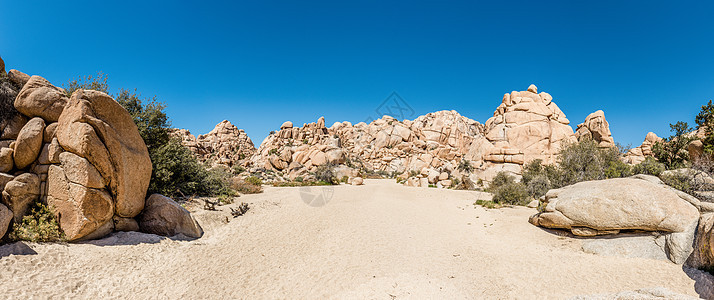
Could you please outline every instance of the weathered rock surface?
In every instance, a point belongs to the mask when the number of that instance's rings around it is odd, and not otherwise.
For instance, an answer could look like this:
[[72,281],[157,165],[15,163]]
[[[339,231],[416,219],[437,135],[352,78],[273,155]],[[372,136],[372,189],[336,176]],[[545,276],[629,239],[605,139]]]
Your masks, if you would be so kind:
[[90,188],[69,181],[64,169],[59,166],[53,165],[49,167],[48,180],[48,190],[47,203],[53,207],[61,228],[64,232],[66,237],[69,241],[79,240],[101,228],[107,226],[106,222],[111,222],[114,214],[114,206],[111,196],[105,190]]
[[29,81],[31,77],[28,75],[24,73],[14,69],[13,69],[8,72],[8,77],[10,80],[21,88]]
[[29,117],[40,117],[49,122],[56,122],[63,110],[68,100],[63,89],[56,87],[45,79],[39,76],[32,76],[29,81],[25,84],[15,100],[14,104],[16,109],[23,114]]
[[714,268],[714,212],[709,212],[701,215],[694,244],[694,251],[687,261],[687,264],[693,267],[698,268],[706,267],[709,268]]
[[545,210],[531,217],[530,222],[538,226],[571,230],[574,234],[588,236],[618,232],[622,230],[639,230],[665,232],[668,258],[679,265],[684,262],[692,251],[692,243],[699,216],[698,209],[666,186],[637,178],[618,178],[605,180],[581,182],[560,189],[550,190],[545,197]]
[[13,154],[15,166],[19,169],[24,169],[34,161],[36,160],[42,147],[43,135],[45,127],[44,119],[36,117],[27,122],[20,132],[17,138]]
[[5,173],[9,172],[14,168],[13,150],[10,148],[3,147],[1,148],[0,149],[0,173]]
[[224,165],[230,167],[236,165],[240,165],[254,154],[256,150],[251,140],[247,135],[244,130],[239,129],[228,121],[225,120],[215,126],[213,130],[206,134],[196,137],[187,130],[183,129],[173,129],[172,134],[180,138],[183,144],[189,148],[200,160],[214,164]]
[[101,92],[93,91],[77,90],[73,94],[59,119],[59,124],[57,130],[57,137],[60,145],[65,149],[87,160],[97,169],[108,185],[116,204],[116,214],[122,217],[133,217],[139,214],[144,206],[144,199],[151,175],[151,163],[146,146],[128,112],[112,98]]
[[1,203],[0,204],[0,237],[4,236],[8,229],[10,224],[13,219],[13,213],[8,207]]
[[38,199],[40,192],[40,181],[37,175],[30,173],[23,173],[5,184],[2,193],[2,203],[8,206],[13,213],[13,218],[15,222],[20,222],[31,204]]
[[139,217],[139,226],[142,232],[151,233],[164,236],[174,236],[180,234],[194,238],[199,238],[203,235],[203,231],[201,227],[195,220],[187,210],[171,199],[162,195],[154,194],[147,199],[145,208],[143,212]]
[[604,113],[601,109],[593,113],[592,113],[586,117],[585,121],[577,126],[576,135],[578,140],[589,139],[598,143],[599,147],[605,148],[610,147],[614,147],[615,143],[610,131],[608,122],[606,121]]
[[630,149],[625,155],[622,159],[625,163],[634,165],[642,162],[648,157],[654,157],[652,150],[654,144],[662,140],[662,139],[652,132],[649,132],[646,136],[644,141],[640,146]]
[[351,184],[354,185],[363,185],[364,183],[363,178],[359,177],[356,177],[352,179]]

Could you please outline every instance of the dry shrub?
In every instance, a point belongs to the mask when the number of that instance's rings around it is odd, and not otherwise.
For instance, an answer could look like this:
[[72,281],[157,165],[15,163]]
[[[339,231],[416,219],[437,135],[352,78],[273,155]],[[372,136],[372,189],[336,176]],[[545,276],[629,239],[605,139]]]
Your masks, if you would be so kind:
[[262,185],[262,181],[259,177],[251,176],[244,179],[236,177],[232,178],[230,184],[232,189],[242,194],[255,194],[263,192]]

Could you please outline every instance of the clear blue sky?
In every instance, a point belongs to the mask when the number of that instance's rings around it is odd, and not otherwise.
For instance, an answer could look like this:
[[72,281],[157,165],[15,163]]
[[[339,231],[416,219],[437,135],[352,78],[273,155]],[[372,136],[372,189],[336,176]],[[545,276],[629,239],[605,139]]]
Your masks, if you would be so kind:
[[167,104],[174,127],[187,128],[196,134],[205,133],[224,118],[245,129],[256,145],[286,119],[300,125],[325,115],[328,126],[337,121],[358,122],[375,115],[374,109],[395,90],[419,115],[438,110],[455,110],[482,123],[490,117],[506,92],[525,89],[531,82],[550,94],[576,127],[590,112],[603,109],[616,141],[638,146],[648,131],[669,136],[668,124],[681,120],[692,122],[701,105],[714,97],[714,1],[499,1],[431,2],[339,1],[254,1],[248,2],[166,1],[0,1],[0,53],[9,68],[43,76],[57,85],[78,76],[106,72],[113,91],[119,88],[136,88],[145,96],[156,96]]

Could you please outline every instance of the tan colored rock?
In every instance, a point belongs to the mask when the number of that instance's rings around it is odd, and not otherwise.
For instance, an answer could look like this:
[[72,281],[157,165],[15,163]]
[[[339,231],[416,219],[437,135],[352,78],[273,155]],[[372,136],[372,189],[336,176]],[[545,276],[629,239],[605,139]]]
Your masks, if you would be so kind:
[[201,227],[195,220],[187,210],[171,199],[162,195],[156,194],[152,194],[146,201],[146,206],[139,218],[139,226],[141,231],[164,236],[174,236],[178,234],[182,234],[188,237],[199,238],[203,235],[203,231]]
[[587,116],[584,122],[578,125],[576,133],[578,140],[589,139],[598,143],[599,147],[614,147],[615,144],[610,131],[608,122],[606,120],[603,110],[599,110]]
[[33,118],[23,127],[18,136],[15,146],[13,154],[15,165],[18,169],[23,169],[36,160],[42,148],[43,135],[45,124],[44,120],[41,118]]
[[285,129],[289,129],[293,128],[293,123],[290,121],[285,121],[280,127],[281,130]]
[[652,151],[654,144],[663,140],[651,131],[646,136],[644,141],[640,146],[630,149],[623,159],[624,162],[630,164],[636,164],[640,163],[645,160],[647,156],[653,157],[654,155]]
[[225,120],[218,124],[208,133],[194,137],[188,130],[180,129],[176,129],[172,130],[172,135],[181,138],[183,144],[189,148],[200,160],[214,165],[218,164],[230,167],[237,165],[242,165],[244,161],[252,156],[256,150],[251,140],[247,135],[244,130],[238,128],[229,121]]
[[0,134],[0,140],[13,140],[17,138],[21,130],[29,120],[26,117],[20,114],[16,114],[12,119],[7,122],[7,124],[0,124],[0,128],[2,128],[2,134]]
[[8,229],[10,224],[13,219],[13,212],[6,206],[1,203],[0,204],[0,237],[4,236]]
[[528,87],[527,91],[538,94],[537,90],[537,87],[533,84],[532,84]]
[[691,142],[690,142],[688,146],[688,148],[689,156],[692,161],[696,161],[699,160],[704,150],[704,146],[701,140],[695,140]]
[[56,136],[56,131],[58,124],[57,122],[52,122],[54,123],[48,124],[45,128],[45,130],[43,136],[43,142],[46,143],[50,143]]
[[1,57],[0,58],[0,74],[5,74],[5,64]]
[[116,231],[139,231],[139,227],[138,223],[135,219],[131,218],[124,218],[115,216],[113,219]]
[[23,114],[30,117],[40,117],[49,122],[54,122],[58,120],[68,100],[65,94],[64,90],[54,86],[47,80],[39,76],[32,76],[29,81],[25,84],[15,100],[14,104],[16,109]]
[[122,217],[134,217],[140,213],[144,206],[144,200],[151,175],[152,167],[146,146],[132,118],[126,110],[113,99],[104,93],[95,91],[76,90],[73,94],[59,119],[59,124],[57,130],[57,136],[59,143],[63,148],[88,160],[99,172],[105,180],[109,187],[116,204],[116,214]]
[[546,206],[544,211],[531,217],[530,222],[536,225],[549,228],[574,229],[573,234],[588,232],[587,228],[598,231],[635,230],[657,231],[671,233],[667,240],[669,259],[676,263],[683,263],[692,251],[691,245],[699,214],[697,208],[680,197],[667,186],[636,178],[617,178],[605,180],[581,182],[570,186],[549,191],[545,196],[544,202]]
[[2,202],[12,210],[15,222],[20,222],[31,204],[38,199],[40,192],[40,181],[37,175],[30,173],[24,173],[19,175],[5,185],[4,189],[2,192]]
[[363,185],[364,183],[363,178],[361,177],[356,177],[352,179],[351,182],[352,185]]
[[14,69],[13,69],[8,72],[8,77],[12,82],[21,87],[25,87],[23,86],[30,80],[30,76],[24,73]]
[[7,148],[3,147],[4,148],[0,148],[0,173],[7,173],[9,172],[13,169],[14,165],[13,155],[13,151],[11,148]]
[[104,179],[99,172],[88,160],[70,152],[62,152],[59,156],[59,160],[69,182],[81,185],[89,188],[102,189],[105,187],[105,183]]
[[[103,236],[107,226],[107,222],[111,221],[114,214],[114,206],[111,196],[105,190],[89,188],[69,181],[63,168],[52,164],[49,168],[48,179],[48,192],[47,203],[53,207],[60,226],[68,240],[72,241],[79,240],[88,236],[93,237]],[[101,234],[89,235],[99,230]]]

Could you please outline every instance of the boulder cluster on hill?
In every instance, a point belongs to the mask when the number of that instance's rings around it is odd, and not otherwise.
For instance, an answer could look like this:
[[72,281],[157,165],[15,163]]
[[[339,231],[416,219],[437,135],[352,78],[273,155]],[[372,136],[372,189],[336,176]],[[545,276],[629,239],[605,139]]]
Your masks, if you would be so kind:
[[[368,123],[337,122],[326,128],[324,116],[315,122],[296,127],[289,121],[284,122],[278,131],[270,134],[256,150],[245,134],[226,121],[219,124],[211,133],[194,138],[187,130],[176,130],[175,134],[203,160],[228,166],[239,165],[254,173],[264,170],[275,171],[275,180],[294,180],[299,177],[310,178],[317,168],[324,165],[336,166],[339,174],[354,178],[360,171],[379,172],[400,178],[406,185],[448,187],[465,180],[490,182],[499,172],[504,171],[516,176],[520,175],[524,164],[538,158],[548,164],[553,163],[563,144],[587,138],[596,141],[600,147],[615,147],[614,141],[604,114],[601,110],[591,114],[573,130],[568,119],[556,104],[550,94],[538,91],[534,84],[525,91],[506,93],[493,115],[483,124],[452,111],[440,111],[424,115],[412,120],[398,120],[388,115]],[[625,159],[633,164],[643,161],[646,156],[652,156],[651,146],[658,138],[651,132],[642,146],[632,149]]]
[[[65,91],[39,76],[30,76],[14,69],[5,73],[4,66],[0,71],[0,78],[3,83],[3,102],[9,101],[16,111],[5,115],[7,119],[0,119],[0,189],[2,196],[0,207],[0,237],[5,234],[11,222],[20,223],[32,205],[38,202],[52,207],[60,227],[68,241],[98,238],[115,231],[141,231],[157,233],[157,224],[170,220],[165,218],[160,222],[143,222],[157,215],[166,215],[164,206],[146,206],[146,195],[152,171],[152,165],[147,148],[130,114],[113,98],[102,92],[78,89],[68,97]],[[181,232],[195,237],[200,236],[200,230]],[[179,214],[189,215],[184,209]]]

